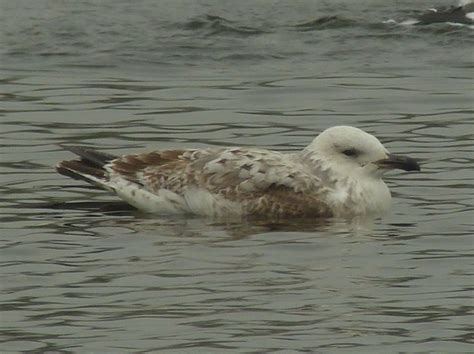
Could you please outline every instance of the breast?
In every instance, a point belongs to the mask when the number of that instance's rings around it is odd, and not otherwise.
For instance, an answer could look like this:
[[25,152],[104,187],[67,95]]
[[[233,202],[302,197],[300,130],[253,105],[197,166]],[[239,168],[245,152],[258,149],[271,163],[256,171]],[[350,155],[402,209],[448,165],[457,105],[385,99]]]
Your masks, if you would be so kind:
[[367,214],[376,215],[381,215],[385,213],[390,209],[391,199],[390,191],[386,185],[382,180],[370,179],[369,180],[355,181],[346,180],[337,182],[334,187],[327,196],[329,205],[331,205],[335,215],[341,217],[348,217]]

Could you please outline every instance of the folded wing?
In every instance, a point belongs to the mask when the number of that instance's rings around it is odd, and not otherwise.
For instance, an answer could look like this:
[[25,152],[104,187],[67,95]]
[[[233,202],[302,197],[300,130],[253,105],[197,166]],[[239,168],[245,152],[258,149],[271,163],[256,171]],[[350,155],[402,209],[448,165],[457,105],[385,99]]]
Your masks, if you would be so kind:
[[[161,212],[188,212],[196,214],[214,215],[229,214],[289,216],[330,216],[330,210],[321,200],[325,192],[318,178],[305,168],[300,160],[295,163],[293,155],[260,149],[226,148],[224,149],[178,150],[169,150],[130,155],[109,159],[99,154],[103,159],[97,162],[97,156],[87,156],[79,154],[82,160],[61,162],[57,171],[70,176],[74,175],[107,189],[113,190],[124,199],[141,209]],[[64,173],[65,167],[73,165],[73,172]]]

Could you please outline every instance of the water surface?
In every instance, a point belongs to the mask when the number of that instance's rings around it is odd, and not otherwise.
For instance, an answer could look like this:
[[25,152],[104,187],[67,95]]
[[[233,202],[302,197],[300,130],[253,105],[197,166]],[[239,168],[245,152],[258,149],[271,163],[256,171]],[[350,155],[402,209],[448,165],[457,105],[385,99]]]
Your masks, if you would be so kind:
[[[473,32],[470,27],[439,24],[428,26],[404,26],[397,24],[442,1],[401,1],[261,2],[208,1],[199,2],[143,1],[63,2],[46,1],[0,1],[2,25],[0,74],[1,194],[2,231],[0,236],[1,344],[3,352],[172,352],[176,353],[269,352],[362,353],[394,352],[467,353],[472,351],[473,124],[472,57]],[[152,217],[130,210],[118,210],[115,197],[54,173],[55,162],[71,156],[56,144],[63,143],[87,145],[117,154],[140,150],[218,146],[260,146],[283,151],[300,150],[322,130],[336,124],[354,125],[375,134],[392,151],[420,159],[423,172],[414,174],[395,172],[386,177],[394,196],[392,212],[369,228],[356,228],[340,220],[227,223],[196,218]]]

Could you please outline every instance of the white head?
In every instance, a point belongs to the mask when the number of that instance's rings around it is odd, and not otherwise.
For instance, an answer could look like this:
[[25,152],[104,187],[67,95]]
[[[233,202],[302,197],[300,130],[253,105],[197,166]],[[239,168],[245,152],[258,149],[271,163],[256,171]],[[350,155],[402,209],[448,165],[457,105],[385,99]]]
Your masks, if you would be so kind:
[[330,163],[332,168],[338,170],[343,173],[362,173],[380,178],[385,171],[396,168],[402,169],[407,171],[420,169],[416,161],[408,157],[394,155],[390,154],[387,150],[377,138],[357,128],[349,126],[336,126],[327,129],[314,139],[312,143],[305,149],[305,153],[311,158]]

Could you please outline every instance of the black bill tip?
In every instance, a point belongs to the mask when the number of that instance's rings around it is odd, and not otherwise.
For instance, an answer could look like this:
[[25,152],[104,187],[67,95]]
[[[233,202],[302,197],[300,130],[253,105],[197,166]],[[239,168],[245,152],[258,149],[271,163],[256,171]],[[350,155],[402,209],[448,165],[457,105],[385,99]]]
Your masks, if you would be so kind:
[[421,169],[419,163],[415,159],[405,156],[389,154],[387,158],[377,161],[376,163],[379,167],[387,169],[400,169],[406,171],[420,171]]

